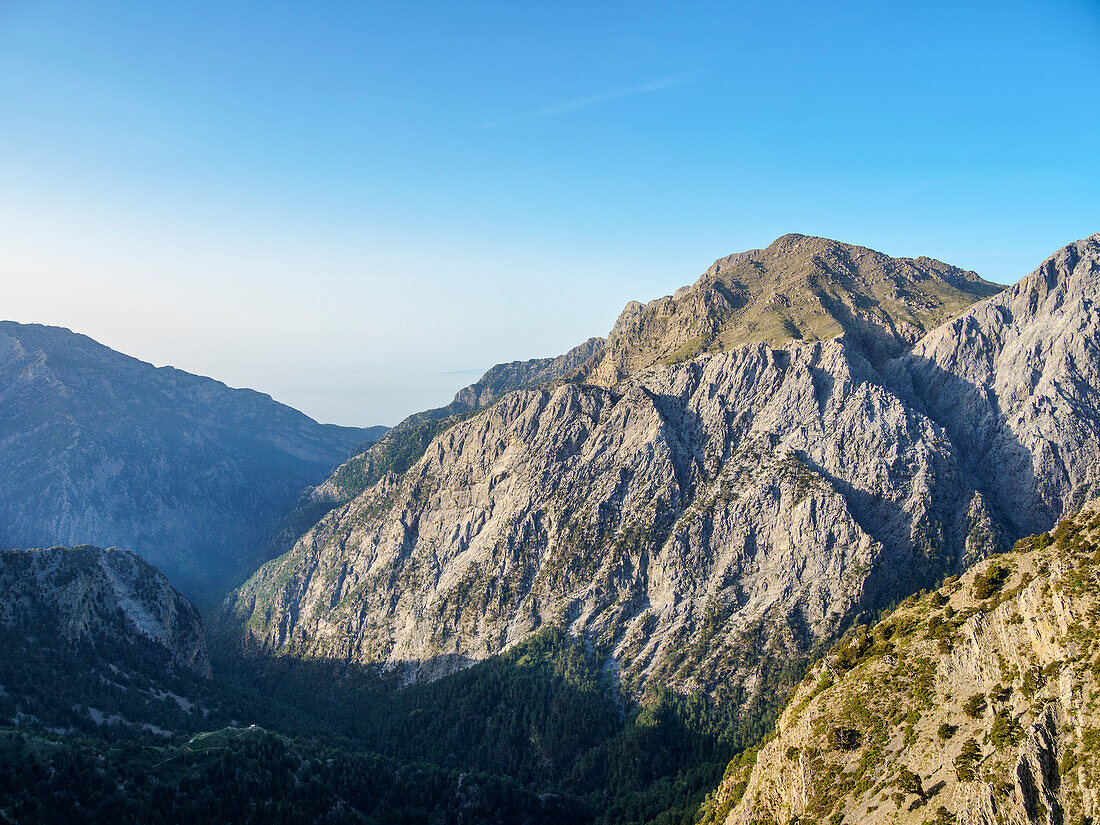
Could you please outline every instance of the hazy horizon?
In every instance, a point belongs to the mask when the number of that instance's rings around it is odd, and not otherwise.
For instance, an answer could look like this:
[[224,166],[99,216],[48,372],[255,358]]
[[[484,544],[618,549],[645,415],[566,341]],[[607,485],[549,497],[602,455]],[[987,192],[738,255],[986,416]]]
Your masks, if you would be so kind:
[[1046,4],[980,2],[871,9],[841,3],[557,5],[551,8],[427,3],[401,10],[337,1],[305,10],[256,4],[8,3],[0,11],[0,271],[6,319],[67,327],[132,356],[263,391],[321,421],[358,426],[395,423],[409,413],[441,404],[493,363],[556,355],[610,327],[627,300],[649,301],[693,281],[719,256],[765,245],[787,232],[821,235],[900,256],[931,256],[1005,284],[1025,275],[1060,246],[1100,230],[1100,92],[1100,6],[1090,0],[1063,0]]

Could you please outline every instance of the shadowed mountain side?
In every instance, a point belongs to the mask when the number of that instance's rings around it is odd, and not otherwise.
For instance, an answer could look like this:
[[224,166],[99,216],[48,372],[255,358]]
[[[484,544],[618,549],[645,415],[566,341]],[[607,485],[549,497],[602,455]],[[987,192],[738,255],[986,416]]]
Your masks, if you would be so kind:
[[169,367],[158,368],[100,345],[88,337],[59,328],[0,322],[0,459],[5,471],[0,493],[0,547],[32,547],[89,543],[130,548],[162,569],[175,586],[194,596],[220,596],[240,567],[261,544],[304,487],[319,482],[360,443],[376,435],[378,431],[321,424],[259,392],[237,389]]
[[552,795],[538,795],[505,778],[405,763],[320,742],[293,739],[257,727],[232,727],[201,732],[187,741],[169,745],[113,744],[87,739],[60,741],[54,736],[32,736],[0,730],[0,808],[10,821],[44,823],[82,822],[91,824],[223,822],[239,825],[414,825],[590,825],[593,815],[574,800]]
[[77,730],[115,736],[168,735],[203,722],[202,704],[209,707],[211,670],[203,627],[198,611],[172,588],[161,573],[132,552],[87,547],[0,551],[0,650],[0,723],[43,729]]

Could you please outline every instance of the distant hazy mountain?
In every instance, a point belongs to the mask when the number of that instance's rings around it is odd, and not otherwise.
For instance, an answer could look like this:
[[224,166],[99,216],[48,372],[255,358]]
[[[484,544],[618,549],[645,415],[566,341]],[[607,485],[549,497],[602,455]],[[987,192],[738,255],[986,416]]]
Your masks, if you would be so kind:
[[[1100,355],[1091,307],[1100,301],[1100,235],[1072,244],[1003,295],[977,301],[996,288],[967,273],[928,259],[900,260],[823,239],[785,236],[766,250],[723,259],[764,274],[743,306],[764,308],[781,282],[798,335],[775,335],[762,308],[742,323],[732,317],[716,339],[721,351],[694,355],[665,347],[694,336],[699,314],[639,308],[581,370],[609,387],[568,382],[516,392],[439,432],[409,469],[371,478],[363,491],[327,515],[285,555],[267,564],[227,602],[229,622],[259,651],[380,666],[413,681],[430,680],[512,646],[546,625],[562,626],[611,658],[629,693],[664,687],[744,704],[774,698],[805,661],[855,620],[975,562],[1077,506],[1093,490],[1100,447]],[[683,291],[657,308],[689,300]]]
[[292,507],[302,489],[323,480],[360,443],[375,440],[386,428],[364,429],[321,424],[263,394],[248,389],[232,389],[219,382],[168,367],[157,368],[61,328],[0,321],[0,547],[20,548],[91,543],[132,549],[161,569],[178,587],[193,595],[215,594],[242,573],[278,519]]

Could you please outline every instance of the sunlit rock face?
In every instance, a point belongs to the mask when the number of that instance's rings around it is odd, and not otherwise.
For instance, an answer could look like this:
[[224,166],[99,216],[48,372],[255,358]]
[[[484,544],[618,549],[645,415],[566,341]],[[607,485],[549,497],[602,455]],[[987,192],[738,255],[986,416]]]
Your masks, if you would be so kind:
[[[781,690],[799,666],[852,621],[1009,546],[1033,524],[1069,508],[1088,486],[1098,437],[1086,413],[1071,426],[1018,428],[1013,407],[975,404],[971,428],[962,412],[975,385],[1010,388],[1019,409],[1047,410],[1058,395],[1094,411],[1098,353],[1060,313],[1090,316],[1100,254],[1095,237],[1062,251],[1009,292],[974,305],[956,321],[880,348],[864,325],[827,340],[751,341],[666,364],[647,363],[607,386],[574,383],[518,392],[438,435],[407,473],[389,475],[324,518],[288,553],[261,568],[226,604],[225,620],[250,650],[344,661],[395,671],[408,681],[431,679],[502,650],[548,622],[562,625],[608,654],[629,691],[661,686],[748,703]],[[1022,376],[1006,342],[1029,339],[1067,354],[1046,383]],[[1069,299],[1037,301],[1030,315],[1018,310],[1006,328],[998,307],[1012,304],[1038,278]],[[985,449],[984,431],[1000,433],[1003,455],[1017,458],[1012,471],[1003,471]],[[1020,487],[1027,470],[1049,460],[1059,481]],[[988,341],[991,377],[981,379],[966,366],[981,361],[971,342]],[[853,269],[852,280],[915,265],[903,262]],[[880,300],[873,318],[901,316]],[[953,338],[952,330],[973,326],[975,334]],[[845,294],[877,295],[869,285]],[[1011,506],[1018,491],[1035,491]]]

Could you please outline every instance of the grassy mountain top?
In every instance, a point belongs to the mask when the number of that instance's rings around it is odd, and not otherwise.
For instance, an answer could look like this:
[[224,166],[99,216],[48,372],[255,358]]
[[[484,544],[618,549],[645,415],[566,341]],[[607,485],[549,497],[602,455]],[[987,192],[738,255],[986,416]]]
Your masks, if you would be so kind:
[[1100,812],[1094,789],[1100,785],[1100,582],[1100,505],[1094,503],[1050,532],[1021,541],[1012,552],[986,560],[934,592],[912,597],[890,616],[872,627],[861,626],[844,639],[807,675],[780,718],[776,734],[754,761],[732,763],[722,785],[708,804],[705,822],[867,822],[916,823],[1089,822]]
[[646,366],[683,361],[702,352],[723,350],[748,342],[763,342],[775,347],[791,341],[826,340],[845,334],[859,343],[873,363],[897,354],[931,329],[1002,288],[974,274],[929,258],[893,258],[873,250],[822,238],[791,234],[781,237],[765,249],[734,254],[716,261],[695,284],[648,304],[628,304],[609,337],[605,355],[589,373],[589,379],[608,386]]

